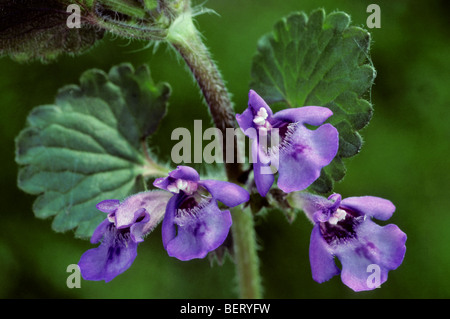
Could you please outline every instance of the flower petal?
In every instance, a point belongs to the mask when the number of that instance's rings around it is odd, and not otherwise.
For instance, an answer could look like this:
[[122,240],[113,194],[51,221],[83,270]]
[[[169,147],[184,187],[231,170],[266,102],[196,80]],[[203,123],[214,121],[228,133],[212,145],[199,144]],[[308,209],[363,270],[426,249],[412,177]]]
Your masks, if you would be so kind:
[[181,180],[194,182],[198,182],[200,178],[198,172],[194,169],[190,167],[186,166],[179,166],[174,170],[168,173],[168,177],[154,179],[156,180],[152,184],[156,187],[170,192],[171,190],[168,189],[168,186],[175,182],[177,180]]
[[86,280],[93,280],[97,281],[102,280],[108,282],[129,268],[133,262],[137,254],[137,244],[127,236],[121,235],[112,225],[99,247],[88,250],[82,255],[78,264],[79,265],[82,277]]
[[324,123],[329,117],[333,115],[333,112],[329,109],[325,107],[315,106],[306,106],[304,107],[294,108],[290,108],[282,110],[274,114],[273,119],[282,121],[294,123],[298,122],[301,124],[306,124],[318,126]]
[[254,178],[255,184],[259,194],[263,197],[265,197],[272,186],[275,179],[275,178],[274,174],[270,174],[264,173],[270,170],[270,166],[262,164],[262,163],[257,162],[253,164]]
[[301,125],[296,125],[292,132],[292,134],[289,138],[289,145],[279,153],[279,172],[278,187],[286,193],[303,190],[312,184],[320,175],[322,168],[330,163],[337,154],[339,143],[337,130],[331,124],[326,124],[313,131],[312,131]]
[[153,225],[152,230],[161,220],[165,211],[165,207],[172,196],[172,194],[166,191],[154,190],[155,191],[150,191],[138,193],[127,198],[122,203],[117,209],[115,213],[115,224],[118,229],[129,227],[135,223],[137,219],[142,218],[146,212],[152,216],[152,222],[156,225]]
[[161,178],[156,178],[153,183],[154,186],[160,189],[168,191],[167,188],[171,183],[170,178],[171,177],[159,177]]
[[148,234],[148,233],[144,231],[147,224],[149,224],[151,217],[150,215],[145,208],[141,208],[141,209],[137,211],[135,215],[141,220],[139,221],[135,220],[135,221],[130,227],[130,234],[131,238],[134,242],[138,243],[143,241],[143,237]]
[[250,89],[249,94],[248,108],[241,114],[236,114],[236,119],[241,129],[245,135],[252,139],[257,139],[258,135],[255,124],[254,120],[261,108],[265,109],[267,114],[266,119],[270,122],[273,112],[264,100],[254,91]]
[[287,198],[292,207],[298,208],[304,211],[307,216],[313,223],[320,222],[324,222],[328,220],[331,214],[339,207],[341,200],[341,195],[336,193],[329,196],[328,199],[322,196],[316,195],[306,192],[291,192]]
[[[400,265],[403,260],[406,248],[405,246],[406,236],[397,226],[391,224],[383,227],[376,224],[367,218],[357,229],[357,237],[343,244],[336,245],[334,252],[339,259],[342,265],[341,280],[349,287],[355,291],[362,291],[375,289],[386,281],[390,270],[396,269]],[[378,270],[376,281],[378,285],[374,285],[371,281],[371,267],[376,267]]]
[[271,109],[264,100],[264,99],[259,96],[254,90],[249,90],[249,96],[248,105],[253,111],[255,115],[261,109],[259,108],[264,108],[266,111],[269,119],[273,114],[273,113]]
[[170,198],[166,207],[164,218],[162,222],[161,230],[162,234],[162,240],[164,248],[166,249],[169,242],[174,239],[177,233],[176,227],[174,221],[179,203],[183,196],[182,194],[176,194]]
[[135,209],[129,209],[125,206],[121,206],[122,209],[118,210],[119,214],[115,213],[115,224],[118,229],[123,229],[131,227],[138,219],[146,218],[147,214],[149,217],[149,213],[143,207]]
[[216,249],[225,241],[232,223],[230,211],[220,211],[216,201],[212,200],[207,206],[203,207],[202,211],[195,217],[184,218],[183,221],[178,221],[178,232],[175,238],[174,238],[167,243],[166,249],[170,257],[175,257],[180,260],[190,260],[196,258],[204,258],[210,252]]
[[188,166],[177,166],[177,169],[173,170],[174,171],[169,172],[169,176],[175,179],[179,179],[196,182],[199,181],[200,178],[198,173],[195,169]]
[[367,219],[357,228],[357,236],[366,242],[371,243],[382,253],[376,262],[390,270],[393,270],[400,266],[403,261],[406,251],[406,247],[405,245],[407,237],[405,233],[401,231],[399,227],[394,224],[389,224],[385,226],[381,226],[369,219]]
[[256,187],[259,193],[263,197],[265,197],[272,186],[275,179],[275,177],[271,170],[270,165],[270,160],[259,150],[259,146],[256,140],[252,144],[252,151],[253,165],[254,179]]
[[369,196],[363,196],[359,197],[353,197],[345,198],[341,203],[342,208],[348,208],[356,211],[362,214],[370,216],[380,220],[387,220],[391,217],[395,210],[395,207],[391,201],[379,197]]
[[105,213],[112,213],[118,208],[120,204],[120,200],[111,199],[109,200],[105,200],[97,204],[96,207],[99,210]]
[[108,225],[112,224],[110,220],[107,218],[101,222],[94,231],[93,236],[92,234],[90,242],[93,244],[98,243],[103,237],[108,228]]
[[340,269],[336,265],[332,254],[329,249],[327,244],[320,233],[319,224],[316,224],[313,229],[311,235],[309,253],[312,275],[313,278],[316,282],[321,283],[326,281],[330,279],[334,276],[340,274]]
[[249,193],[243,188],[235,184],[228,182],[224,181],[210,180],[203,180],[198,183],[206,188],[215,200],[217,200],[221,202],[229,207],[233,207],[241,204],[248,201],[250,197]]
[[258,134],[257,135],[257,130],[255,129],[253,121],[254,117],[253,113],[251,109],[252,108],[248,108],[241,114],[236,114],[236,119],[241,129],[245,135],[252,139],[256,139]]
[[147,218],[145,218],[141,221],[132,225],[130,229],[131,237],[134,241],[139,242],[143,241],[143,237],[147,235],[154,230],[154,229],[162,220],[165,214],[168,201],[172,196],[172,194],[167,193],[165,194],[170,195],[167,201],[161,201],[160,197],[157,201],[153,201],[149,202],[150,206],[146,208],[151,210],[151,211]]

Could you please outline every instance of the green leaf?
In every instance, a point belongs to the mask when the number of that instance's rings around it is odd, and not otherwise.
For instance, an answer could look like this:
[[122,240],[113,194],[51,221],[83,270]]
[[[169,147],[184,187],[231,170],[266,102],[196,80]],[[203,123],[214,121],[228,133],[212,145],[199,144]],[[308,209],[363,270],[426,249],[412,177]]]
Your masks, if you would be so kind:
[[32,110],[27,119],[28,126],[16,137],[16,161],[20,166],[18,180],[18,186],[24,191],[38,196],[33,206],[34,214],[40,218],[54,217],[52,226],[55,231],[61,232],[76,228],[76,237],[89,237],[95,228],[105,216],[96,209],[96,203],[106,199],[121,199],[145,189],[143,175],[149,173],[142,144],[145,139],[157,129],[158,124],[165,114],[170,88],[166,83],[155,85],[151,79],[149,69],[144,66],[135,71],[130,64],[123,64],[112,68],[108,74],[96,69],[86,71],[81,77],[79,86],[74,85],[66,86],[59,91],[54,104],[38,106]]
[[45,63],[51,61],[64,52],[71,55],[83,53],[103,37],[104,31],[92,24],[92,8],[87,8],[86,3],[80,6],[81,28],[69,28],[66,23],[73,11],[67,12],[67,6],[75,2],[67,0],[0,0],[0,55],[9,55],[14,59],[21,62],[39,59]]
[[300,107],[310,105],[330,107],[334,114],[328,121],[338,129],[340,144],[338,154],[331,164],[323,169],[320,177],[310,188],[316,192],[325,193],[332,191],[335,182],[340,180],[344,177],[346,170],[342,159],[356,155],[362,147],[362,138],[358,132],[369,123],[373,111],[371,103],[366,100],[376,75],[375,71],[368,55],[370,43],[370,33],[358,27],[350,26],[350,16],[343,12],[336,12],[326,15],[324,10],[320,9],[311,13],[309,17],[303,13],[294,13],[276,23],[273,32],[262,37],[258,44],[258,51],[253,60],[251,76],[252,76],[251,87],[270,104],[275,108]]

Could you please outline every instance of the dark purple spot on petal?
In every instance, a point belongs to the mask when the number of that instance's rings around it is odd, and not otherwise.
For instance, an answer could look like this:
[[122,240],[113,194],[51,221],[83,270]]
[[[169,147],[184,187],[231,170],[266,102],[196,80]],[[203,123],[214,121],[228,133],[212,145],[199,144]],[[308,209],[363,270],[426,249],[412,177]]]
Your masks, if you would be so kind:
[[107,256],[107,261],[109,262],[113,260],[114,251],[114,247],[110,246],[108,249]]
[[373,258],[374,252],[378,251],[378,248],[372,242],[368,242],[356,248],[355,251],[356,254],[370,260]]
[[206,231],[206,225],[203,223],[198,223],[195,228],[193,232],[194,236],[197,237],[201,237],[205,235]]

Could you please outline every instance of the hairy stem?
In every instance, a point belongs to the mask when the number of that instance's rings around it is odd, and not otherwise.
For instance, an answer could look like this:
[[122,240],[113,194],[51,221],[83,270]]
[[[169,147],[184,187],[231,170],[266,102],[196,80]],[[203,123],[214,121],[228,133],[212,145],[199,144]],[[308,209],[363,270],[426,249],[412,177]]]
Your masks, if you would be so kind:
[[232,231],[234,247],[234,257],[236,265],[239,287],[240,297],[244,299],[257,299],[262,298],[262,294],[261,281],[259,271],[259,258],[257,254],[256,234],[255,233],[253,216],[250,210],[242,210],[239,208],[232,209],[233,219]]
[[[222,152],[228,179],[233,182],[237,182],[242,173],[242,166],[237,160],[238,150],[237,139],[234,130],[236,127],[233,109],[229,94],[220,73],[212,59],[206,46],[205,46],[192,22],[192,18],[188,12],[178,17],[169,31],[168,40],[171,44],[184,60],[192,73],[204,97],[215,125],[221,132],[223,137]],[[233,129],[232,134],[227,134],[227,129]]]
[[[232,104],[229,94],[220,73],[212,59],[208,50],[201,39],[193,23],[189,7],[187,7],[184,13],[173,22],[168,35],[167,40],[183,58],[193,75],[204,97],[215,125],[222,132],[223,142],[222,148],[227,177],[230,182],[238,183],[243,173],[242,166],[237,160],[237,140],[234,131],[236,124]],[[241,298],[261,298],[261,283],[260,276],[253,216],[250,212],[236,208],[232,211],[233,219],[232,232],[236,267],[240,293]],[[227,129],[232,129],[234,134],[226,134]],[[231,157],[230,152],[234,152]]]

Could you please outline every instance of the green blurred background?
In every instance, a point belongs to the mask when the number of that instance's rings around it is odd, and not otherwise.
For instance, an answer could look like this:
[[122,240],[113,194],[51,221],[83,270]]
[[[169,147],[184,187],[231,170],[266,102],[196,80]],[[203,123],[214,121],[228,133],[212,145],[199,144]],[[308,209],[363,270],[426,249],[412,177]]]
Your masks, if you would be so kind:
[[[389,222],[395,223],[408,235],[406,256],[402,265],[395,271],[390,272],[388,281],[380,289],[356,294],[343,284],[338,276],[321,285],[311,279],[308,255],[309,237],[312,226],[302,215],[290,226],[282,215],[272,214],[256,221],[264,289],[266,298],[450,298],[450,280],[449,142],[450,62],[450,8],[447,1],[355,1],[243,0],[209,0],[205,5],[219,13],[202,15],[197,18],[198,24],[233,96],[236,111],[240,112],[246,108],[251,62],[258,38],[271,30],[276,21],[293,11],[311,12],[314,8],[323,7],[327,13],[340,9],[351,15],[354,25],[365,27],[368,3],[378,3],[381,8],[381,29],[371,29],[373,39],[371,57],[378,74],[370,96],[376,110],[370,125],[362,131],[365,143],[360,154],[346,162],[348,172],[345,179],[334,188],[344,196],[373,195],[390,199],[398,208]],[[173,89],[168,116],[152,141],[156,153],[169,161],[170,149],[176,142],[169,139],[172,129],[179,126],[192,127],[195,119],[209,120],[193,80],[174,53],[162,46],[155,55],[140,42],[108,37],[88,53],[76,58],[62,57],[55,63],[44,65],[38,63],[18,64],[7,58],[0,59],[0,122],[2,155],[0,257],[0,298],[237,298],[234,264],[228,259],[223,266],[211,265],[207,259],[184,262],[168,257],[161,244],[160,227],[138,247],[138,257],[130,269],[109,283],[82,281],[80,289],[66,287],[67,265],[77,263],[83,251],[93,247],[89,242],[74,238],[72,233],[56,233],[51,230],[51,220],[35,219],[31,209],[34,197],[19,190],[16,185],[17,169],[14,159],[14,139],[25,124],[26,116],[34,106],[52,103],[57,90],[64,85],[78,82],[80,74],[87,69],[95,67],[108,71],[115,64],[130,62],[137,66],[148,62],[155,81],[168,81]]]

